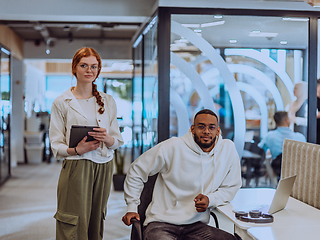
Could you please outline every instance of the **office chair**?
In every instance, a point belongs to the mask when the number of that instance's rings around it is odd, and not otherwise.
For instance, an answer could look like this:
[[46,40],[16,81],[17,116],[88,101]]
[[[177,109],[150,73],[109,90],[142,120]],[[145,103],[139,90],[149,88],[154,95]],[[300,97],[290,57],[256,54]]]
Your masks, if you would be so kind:
[[[156,175],[149,177],[147,182],[144,184],[144,188],[141,194],[140,199],[140,204],[138,207],[138,213],[140,217],[140,222],[136,219],[132,219],[131,221],[133,226],[132,227],[131,236],[131,240],[142,240],[143,238],[143,223],[145,220],[145,212],[148,206],[152,199],[152,195],[154,187],[155,182],[158,175],[157,173]],[[214,212],[210,212],[210,213],[213,218],[214,219],[216,228],[220,228],[219,227],[218,219]]]
[[242,170],[242,177],[246,179],[246,187],[249,187],[249,184],[252,178],[255,178],[256,187],[258,187],[259,182],[259,178],[265,174],[265,170],[263,168],[263,164],[265,160],[265,152],[262,148],[258,147],[258,143],[256,142],[246,142],[245,145],[244,149],[248,151],[253,155],[251,156],[243,156],[242,159],[241,163],[242,167],[246,167],[246,170]]

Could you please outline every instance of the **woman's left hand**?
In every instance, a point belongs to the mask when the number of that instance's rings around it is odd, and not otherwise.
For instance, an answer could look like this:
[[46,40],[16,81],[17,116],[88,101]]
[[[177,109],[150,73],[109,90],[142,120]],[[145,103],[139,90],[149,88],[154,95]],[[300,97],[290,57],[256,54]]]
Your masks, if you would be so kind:
[[114,142],[114,138],[110,135],[107,133],[106,129],[101,127],[96,127],[98,128],[93,128],[94,132],[89,132],[89,135],[93,137],[97,140],[101,142],[104,142],[107,146],[108,147],[112,146]]

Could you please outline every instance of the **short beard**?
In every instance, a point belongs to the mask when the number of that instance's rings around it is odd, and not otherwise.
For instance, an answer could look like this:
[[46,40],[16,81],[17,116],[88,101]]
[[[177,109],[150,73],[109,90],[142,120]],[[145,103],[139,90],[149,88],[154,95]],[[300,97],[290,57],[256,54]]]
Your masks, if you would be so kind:
[[213,140],[207,143],[203,143],[201,142],[199,137],[195,134],[194,135],[194,140],[200,147],[201,148],[207,149],[213,146],[215,142],[216,138],[215,136],[213,139]]

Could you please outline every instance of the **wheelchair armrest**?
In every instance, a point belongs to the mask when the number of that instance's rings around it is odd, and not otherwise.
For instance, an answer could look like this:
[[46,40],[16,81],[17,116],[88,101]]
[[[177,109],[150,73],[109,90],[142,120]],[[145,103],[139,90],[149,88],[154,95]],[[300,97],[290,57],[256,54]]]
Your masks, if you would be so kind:
[[142,234],[141,225],[140,221],[134,218],[130,220],[132,221],[131,222],[137,233],[139,240],[142,240]]

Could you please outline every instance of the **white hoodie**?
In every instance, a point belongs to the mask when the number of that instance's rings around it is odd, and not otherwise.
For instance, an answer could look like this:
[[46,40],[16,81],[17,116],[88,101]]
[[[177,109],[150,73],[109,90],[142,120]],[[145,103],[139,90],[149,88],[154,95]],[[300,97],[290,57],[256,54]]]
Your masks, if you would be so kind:
[[209,224],[209,209],[205,212],[200,213],[196,211],[194,199],[197,195],[201,193],[209,197],[209,207],[212,208],[225,204],[232,200],[241,186],[241,179],[240,160],[233,142],[229,140],[223,140],[220,135],[215,146],[209,153],[205,153],[194,140],[193,135],[189,129],[187,134],[181,137],[175,137],[160,143],[143,154],[133,162],[127,174],[124,186],[124,193],[128,212],[137,212],[137,208],[140,203],[139,198],[143,188],[143,184],[147,181],[148,177],[154,175],[159,172],[154,188],[152,201],[146,211],[146,218],[144,225],[154,221],[165,222],[175,224],[188,224],[201,221]]

